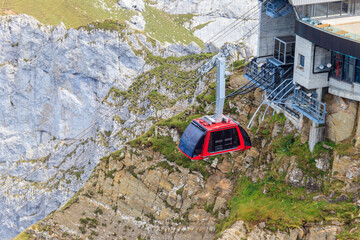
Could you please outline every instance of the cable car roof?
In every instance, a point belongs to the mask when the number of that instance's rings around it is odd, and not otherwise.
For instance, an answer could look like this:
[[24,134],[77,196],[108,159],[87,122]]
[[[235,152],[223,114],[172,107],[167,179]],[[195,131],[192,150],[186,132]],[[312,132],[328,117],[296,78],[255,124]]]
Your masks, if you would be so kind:
[[233,120],[232,119],[227,117],[227,118],[224,119],[226,120],[218,123],[211,123],[211,124],[207,122],[204,118],[200,118],[193,120],[195,121],[201,125],[202,127],[206,128],[206,130],[210,131],[224,129],[224,128],[233,127],[238,125],[238,123]]

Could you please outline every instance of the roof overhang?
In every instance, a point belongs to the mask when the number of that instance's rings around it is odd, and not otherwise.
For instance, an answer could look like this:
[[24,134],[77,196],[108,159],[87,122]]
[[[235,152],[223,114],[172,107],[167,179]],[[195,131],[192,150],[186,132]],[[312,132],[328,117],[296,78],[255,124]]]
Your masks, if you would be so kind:
[[313,4],[324,3],[333,2],[337,2],[340,0],[289,0],[290,4],[294,6],[306,5]]

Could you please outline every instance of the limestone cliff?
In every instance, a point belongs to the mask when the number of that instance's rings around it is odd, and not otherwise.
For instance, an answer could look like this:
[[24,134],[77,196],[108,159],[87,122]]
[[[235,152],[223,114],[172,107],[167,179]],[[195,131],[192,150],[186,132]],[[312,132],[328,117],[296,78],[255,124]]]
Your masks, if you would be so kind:
[[[211,158],[207,161],[192,162],[184,157],[176,148],[179,137],[188,123],[197,113],[204,114],[212,111],[211,104],[214,91],[210,86],[205,93],[198,96],[192,108],[170,119],[158,121],[147,133],[125,145],[123,150],[117,151],[102,159],[83,189],[62,209],[25,231],[22,235],[31,239],[46,238],[70,239],[75,238],[104,239],[114,238],[127,239],[212,239],[217,237],[223,240],[258,239],[307,239],[311,240],[330,239],[355,239],[359,237],[360,208],[358,175],[359,171],[356,159],[360,151],[354,145],[338,144],[328,141],[318,144],[312,154],[309,150],[306,141],[294,126],[281,114],[270,115],[261,123],[255,122],[251,129],[251,140],[254,146],[251,150],[243,153],[233,153]],[[225,112],[244,126],[249,120],[247,116],[253,114],[261,100],[260,91],[228,100]],[[243,81],[241,77],[231,77],[229,87],[235,87]]]
[[[187,46],[177,44],[164,47],[157,41],[130,29],[125,25],[111,21],[107,21],[82,28],[66,30],[63,26],[52,27],[43,25],[30,17],[22,15],[1,17],[1,39],[0,70],[2,77],[0,81],[1,100],[0,121],[0,168],[1,198],[0,207],[5,210],[0,212],[0,239],[9,238],[56,209],[80,189],[102,156],[121,147],[123,143],[146,131],[156,119],[169,117],[187,107],[204,87],[204,81],[200,80],[197,86],[178,95],[178,91],[196,77],[195,69],[209,55],[184,59],[173,57],[167,66],[173,65],[172,71],[178,71],[182,74],[178,78],[171,75],[166,85],[160,86],[159,74],[166,74],[162,67],[158,68],[165,60],[161,57],[182,56],[201,52],[201,48],[194,44]],[[122,94],[134,81],[139,84],[133,91],[139,93],[114,101],[112,96]],[[170,101],[165,105],[158,105],[166,95]],[[109,27],[117,31],[105,30]],[[185,69],[179,69],[182,64]]]

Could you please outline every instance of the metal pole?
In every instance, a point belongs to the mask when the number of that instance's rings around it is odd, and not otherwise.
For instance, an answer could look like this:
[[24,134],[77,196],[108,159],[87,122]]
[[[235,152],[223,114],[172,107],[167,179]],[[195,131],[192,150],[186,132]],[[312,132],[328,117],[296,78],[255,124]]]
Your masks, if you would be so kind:
[[221,122],[222,120],[223,112],[225,97],[225,58],[218,58],[217,61],[217,73],[216,92],[216,104],[214,117],[215,121],[215,123]]

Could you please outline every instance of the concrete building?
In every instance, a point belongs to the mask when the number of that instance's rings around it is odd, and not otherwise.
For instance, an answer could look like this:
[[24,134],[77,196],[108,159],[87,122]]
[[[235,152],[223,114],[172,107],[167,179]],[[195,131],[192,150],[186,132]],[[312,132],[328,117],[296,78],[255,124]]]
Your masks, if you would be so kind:
[[313,150],[316,143],[322,140],[326,114],[326,104],[322,102],[323,94],[327,93],[353,100],[360,101],[360,0],[335,1],[331,0],[266,0],[260,4],[259,40],[257,58],[253,59],[245,70],[245,76],[252,82],[265,90],[265,101],[284,112],[289,117],[300,125],[304,116],[308,118],[313,122],[310,132],[309,142],[310,150]]

